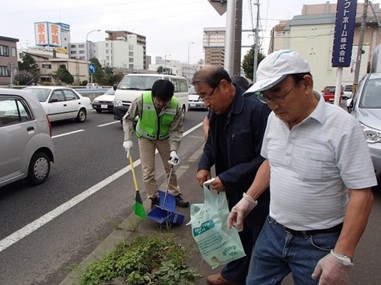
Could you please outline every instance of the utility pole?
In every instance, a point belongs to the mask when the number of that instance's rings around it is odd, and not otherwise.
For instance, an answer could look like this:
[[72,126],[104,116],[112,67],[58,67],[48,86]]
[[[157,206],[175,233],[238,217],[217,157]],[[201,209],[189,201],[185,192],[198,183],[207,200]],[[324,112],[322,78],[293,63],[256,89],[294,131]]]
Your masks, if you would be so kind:
[[357,90],[358,83],[359,79],[359,74],[361,66],[361,58],[363,49],[363,45],[365,30],[366,30],[367,10],[369,2],[368,0],[364,0],[363,9],[362,22],[361,22],[359,38],[358,48],[356,60],[356,66],[354,80],[353,88],[353,92],[356,92]]
[[237,0],[236,4],[235,21],[235,33],[234,44],[233,67],[233,71],[232,76],[239,76],[241,73],[241,59],[242,37],[242,0]]

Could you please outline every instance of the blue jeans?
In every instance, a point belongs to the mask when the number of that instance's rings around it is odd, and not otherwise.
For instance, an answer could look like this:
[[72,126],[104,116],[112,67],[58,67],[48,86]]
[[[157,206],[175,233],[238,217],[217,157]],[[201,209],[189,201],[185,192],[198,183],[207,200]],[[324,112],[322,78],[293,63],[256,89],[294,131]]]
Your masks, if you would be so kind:
[[249,272],[246,281],[246,285],[276,285],[281,284],[282,280],[291,272],[295,285],[317,285],[320,280],[313,280],[311,276],[318,261],[323,257],[328,254],[335,245],[340,232],[328,233],[321,233],[310,235],[293,235],[285,231],[284,227],[269,216],[266,221],[258,238],[252,254]]

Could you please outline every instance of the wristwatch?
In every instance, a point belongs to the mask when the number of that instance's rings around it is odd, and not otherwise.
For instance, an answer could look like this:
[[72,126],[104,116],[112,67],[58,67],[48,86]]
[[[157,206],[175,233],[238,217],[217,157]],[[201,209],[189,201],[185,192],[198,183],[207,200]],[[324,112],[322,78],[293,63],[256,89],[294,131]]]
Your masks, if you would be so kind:
[[332,249],[330,253],[336,258],[340,261],[340,263],[347,267],[355,265],[353,263],[353,261],[350,257],[343,255],[340,254],[336,252]]

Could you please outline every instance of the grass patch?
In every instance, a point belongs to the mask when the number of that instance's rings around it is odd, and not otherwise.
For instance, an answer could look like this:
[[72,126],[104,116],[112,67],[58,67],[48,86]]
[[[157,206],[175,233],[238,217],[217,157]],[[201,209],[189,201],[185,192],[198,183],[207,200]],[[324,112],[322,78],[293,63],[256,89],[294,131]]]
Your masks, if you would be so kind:
[[117,284],[136,285],[171,285],[182,284],[180,285],[192,284],[200,276],[194,269],[190,268],[186,265],[186,250],[180,245],[176,243],[173,234],[160,232],[162,233],[148,236],[139,235],[119,243],[112,252],[103,258],[95,262],[89,264],[79,278],[79,285]]

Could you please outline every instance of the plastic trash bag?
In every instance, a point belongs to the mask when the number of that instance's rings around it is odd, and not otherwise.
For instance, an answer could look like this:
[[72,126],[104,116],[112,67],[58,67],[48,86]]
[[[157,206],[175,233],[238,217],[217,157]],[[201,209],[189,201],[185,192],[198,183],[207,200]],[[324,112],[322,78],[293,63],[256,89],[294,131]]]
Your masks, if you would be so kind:
[[192,226],[192,235],[197,245],[204,260],[214,269],[221,265],[245,256],[245,254],[237,229],[233,227],[228,230],[227,223],[227,219],[229,212],[227,200],[225,192],[218,192],[209,188],[208,183],[211,180],[205,182],[203,187],[204,191],[204,204],[192,204],[190,208],[190,215],[191,219],[187,224]]

